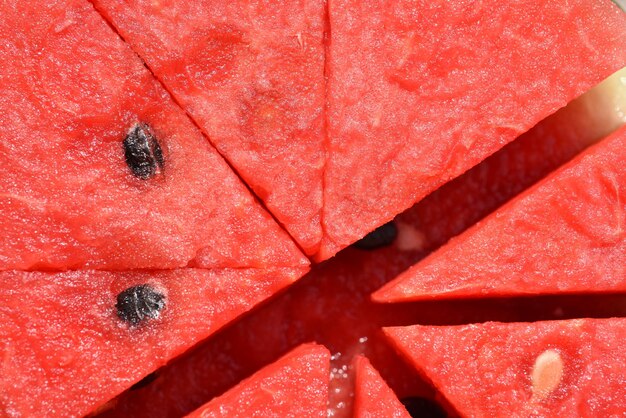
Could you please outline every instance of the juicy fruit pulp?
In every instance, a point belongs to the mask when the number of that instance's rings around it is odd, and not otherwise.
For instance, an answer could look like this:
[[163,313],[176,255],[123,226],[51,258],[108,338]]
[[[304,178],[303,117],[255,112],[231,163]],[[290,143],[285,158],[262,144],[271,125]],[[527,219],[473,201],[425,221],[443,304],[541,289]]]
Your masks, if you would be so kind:
[[[626,63],[626,17],[608,1],[576,0],[563,4],[521,0],[503,2],[498,0],[442,2],[332,0],[327,3],[326,29],[323,0],[276,1],[266,0],[261,2],[205,0],[194,2],[178,0],[168,2],[95,0],[95,4],[142,57],[299,243],[316,261],[324,260],[387,221],[447,181],[459,175]],[[324,104],[324,70],[328,79]]]
[[[0,272],[0,348],[4,354],[0,379],[0,411],[11,416],[79,416],[87,414],[151,372],[183,352],[256,304],[297,279],[303,272],[296,269],[278,268],[265,270],[247,269],[224,269],[220,270],[186,269],[147,273],[128,272],[77,271],[60,273],[26,272]],[[135,298],[150,299],[150,310],[144,312]],[[140,308],[136,312],[126,308]]]
[[328,387],[330,354],[325,347],[313,345],[305,345],[299,347],[230,390],[188,416],[191,417],[222,417],[226,418],[237,417],[245,418],[286,417],[317,417],[321,418],[327,416],[328,400]]
[[316,259],[324,259],[407,208],[430,192],[473,166],[562,106],[626,64],[626,15],[608,1],[575,0],[565,3],[521,0],[509,1],[389,1],[331,0],[329,4],[330,40],[328,59],[328,158],[325,170],[323,227],[326,235]]
[[380,331],[380,326],[421,323],[440,324],[457,324],[489,320],[512,321],[546,319],[592,315],[624,315],[624,297],[555,297],[531,299],[511,299],[389,305],[377,305],[370,302],[370,293],[458,233],[462,231],[575,155],[605,132],[606,125],[600,122],[609,114],[618,115],[604,97],[592,92],[546,120],[467,173],[441,188],[408,211],[398,216],[394,222],[397,233],[392,241],[375,250],[347,249],[327,263],[314,267],[312,272],[289,290],[158,372],[156,381],[142,389],[125,393],[103,417],[127,417],[179,416],[188,413],[302,342],[318,340],[333,351],[330,403],[332,416],[350,416],[353,387],[352,356],[364,353],[402,400],[412,396],[433,397],[432,389],[391,351]]
[[139,0],[120,2],[116,0],[94,0],[96,6],[139,53],[151,69],[195,120],[222,154],[232,163],[238,172],[297,241],[305,251],[311,254],[316,253],[322,234],[321,218],[324,157],[324,0],[301,0],[289,1],[265,0],[258,2],[243,0],[177,0],[162,2]]
[[354,416],[357,418],[372,418],[376,417],[385,418],[411,418],[409,414],[390,388],[386,384],[378,373],[371,365],[366,357],[355,357],[355,361],[354,365],[356,377],[355,378],[355,397]]
[[622,199],[626,192],[626,167],[623,162],[626,148],[626,126],[587,151],[545,180],[468,231],[376,293],[375,299],[381,301],[397,301],[439,297],[465,297],[491,295],[498,296],[503,295],[624,291],[626,287],[626,202]]
[[519,417],[597,417],[620,416],[626,411],[626,388],[623,383],[623,366],[626,356],[620,345],[626,336],[626,318],[607,319],[579,319],[563,321],[505,324],[491,323],[452,327],[428,327],[420,326],[392,328],[385,330],[393,342],[414,367],[419,368],[448,399],[463,416],[480,417],[508,416]]
[[22,0],[3,4],[0,19],[0,53],[4,62],[1,73],[0,124],[0,269],[57,270],[84,268],[115,270],[142,268],[175,268],[189,265],[207,268],[305,265],[306,261],[285,233],[260,206],[233,172],[127,45],[111,30],[90,4],[83,0],[57,1]]
[[[120,104],[114,100],[107,102],[127,117],[108,138],[117,148],[108,149],[115,157],[94,166],[94,171],[103,170],[105,179],[112,174],[129,181],[131,185],[143,187],[142,192],[158,190],[151,198],[164,196],[180,206],[191,204],[188,214],[202,208],[202,220],[194,218],[191,230],[181,229],[177,233],[190,234],[208,232],[199,229],[214,221],[216,230],[207,231],[215,235],[201,237],[203,241],[215,238],[209,247],[196,248],[185,253],[164,238],[156,244],[167,246],[155,248],[166,253],[156,257],[161,266],[186,265],[205,267],[238,267],[232,270],[222,269],[211,271],[187,269],[170,272],[97,272],[89,271],[55,274],[14,272],[6,273],[4,310],[0,311],[10,325],[14,319],[17,327],[10,327],[3,336],[2,351],[5,355],[1,366],[11,371],[2,380],[3,397],[0,401],[3,410],[18,411],[40,415],[50,411],[64,415],[83,413],[170,359],[197,341],[205,337],[255,303],[294,280],[305,269],[303,261],[283,234],[258,207],[221,160],[207,144],[197,146],[203,139],[155,80],[146,71],[127,47],[101,25],[94,24],[98,19],[86,19],[88,25],[83,25],[81,20],[85,15],[94,16],[93,9],[75,10],[71,7],[78,3],[65,3],[60,8],[58,3],[49,2],[39,10],[35,10],[17,33],[16,48],[9,48],[9,53],[19,51],[36,63],[45,59],[49,50],[55,64],[68,64],[59,71],[43,71],[46,80],[53,79],[51,83],[33,84],[35,88],[43,86],[46,93],[55,97],[50,102],[40,103],[40,94],[24,95],[26,104],[41,106],[53,114],[47,122],[51,127],[62,124],[57,133],[65,134],[73,128],[88,129],[96,151],[101,149],[102,131],[100,124],[108,126],[110,120],[107,107],[97,108],[101,113],[83,114],[82,109],[91,109],[94,103],[89,103],[82,94],[74,95],[68,85],[81,87],[76,89],[81,94],[86,84],[101,87],[104,93],[94,98],[96,104],[101,104],[109,90],[125,90],[116,84],[126,78],[143,77],[154,95],[148,97],[147,102],[155,99],[157,117],[139,112],[142,102],[136,98],[143,94],[140,88],[134,90],[131,85],[129,96]],[[399,218],[394,235],[382,234],[384,240],[379,240],[375,234],[375,245],[367,245],[369,249],[385,244],[389,245],[376,251],[379,255],[367,256],[362,250],[350,249],[334,263],[316,268],[305,285],[297,287],[261,310],[249,322],[243,321],[201,347],[196,353],[207,354],[214,350],[215,356],[196,357],[188,363],[176,362],[177,366],[190,364],[192,370],[182,373],[173,366],[147,376],[154,376],[133,386],[135,393],[147,394],[160,384],[179,385],[185,401],[174,396],[166,399],[172,392],[166,388],[144,404],[136,403],[146,413],[152,408],[160,408],[158,414],[165,414],[168,407],[183,409],[207,401],[206,394],[221,386],[222,390],[270,358],[283,353],[285,348],[304,340],[319,339],[333,349],[332,389],[333,411],[349,409],[348,381],[351,373],[347,365],[354,353],[366,352],[400,395],[432,395],[429,389],[384,346],[378,333],[381,323],[415,323],[419,317],[434,322],[459,322],[491,316],[517,321],[527,313],[514,301],[479,304],[471,302],[458,304],[457,309],[443,305],[441,311],[432,312],[431,306],[415,305],[408,309],[403,306],[389,307],[377,307],[368,301],[369,292],[450,236],[450,231],[463,228],[472,223],[472,218],[484,216],[487,207],[511,196],[512,191],[535,178],[536,174],[525,176],[509,190],[499,182],[486,182],[497,189],[496,197],[487,202],[473,203],[463,215],[450,212],[432,224],[426,225],[409,221],[418,213],[435,214],[440,208],[436,202],[471,202],[471,196],[458,196],[459,190],[483,192],[491,198],[492,194],[471,182],[481,178],[479,170],[455,183],[461,187],[444,188],[421,204],[416,210]],[[281,210],[294,208],[292,201],[290,207],[271,204],[273,194],[249,179],[257,192],[289,227],[299,235],[299,239],[309,253],[316,253],[318,244],[317,214],[320,206],[318,176],[322,171],[319,142],[314,138],[304,144],[311,144],[311,155],[305,151],[306,156],[294,155],[293,164],[281,165],[277,171],[298,171],[305,165],[307,174],[301,176],[307,187],[292,181],[293,175],[266,177],[293,188],[280,190],[284,199],[286,190],[296,190],[310,200],[299,215],[305,222],[295,225],[283,220],[289,218]],[[244,108],[244,114],[250,113],[242,122],[247,140],[269,137],[278,127],[291,126],[276,116],[285,113],[292,117],[291,112],[284,112],[286,106],[280,97],[253,94],[253,99]],[[71,262],[61,261],[30,262],[29,268],[64,268],[89,265],[97,267],[122,268],[152,265],[140,259],[151,248],[136,237],[134,244],[140,248],[129,248],[126,241],[118,238],[116,253],[122,261],[111,263],[108,254],[100,260],[85,261],[84,254],[73,254]],[[185,196],[172,196],[173,191],[186,185],[185,181],[171,183],[169,175],[173,170],[184,179],[190,177],[198,182],[205,181],[207,165],[201,168],[206,171],[201,173],[199,167],[206,163],[216,162],[218,169],[227,173],[224,178],[210,177],[214,200],[202,201],[203,205],[194,205]],[[541,356],[532,379],[539,382],[536,397],[550,391],[557,379],[545,378],[547,369],[559,367],[558,356],[548,350]],[[63,39],[70,33],[68,45],[83,45],[76,39],[83,40],[87,32],[98,42],[88,43],[91,54],[77,54],[73,59],[58,59],[71,54],[61,54],[54,48],[56,36]],[[220,56],[230,44],[234,32],[227,28],[219,28],[218,33],[207,38],[216,41],[205,62],[222,62]],[[302,51],[307,49],[308,34],[297,33],[295,37],[300,49],[295,52],[288,48],[265,48],[259,36],[252,37],[250,46],[256,42],[263,47],[259,50],[293,53],[296,63],[303,58]],[[188,172],[175,154],[177,144],[186,150],[190,159],[203,150],[212,157],[204,160]],[[126,210],[122,203],[156,204],[160,202],[148,200],[125,201],[126,195],[121,193],[114,196],[116,205],[107,208],[107,213]],[[311,17],[313,29],[321,22],[319,3],[310,2],[314,11],[310,15],[299,11],[292,16]],[[291,28],[290,24],[299,19],[286,19],[290,22],[275,22],[255,33],[268,33],[269,38],[277,27]],[[34,25],[40,24],[47,36],[31,39],[26,33]],[[532,315],[551,317],[564,314],[550,312],[551,307],[533,310]],[[254,351],[255,356],[242,364],[230,358],[231,353],[248,355]],[[222,364],[228,364],[223,373],[204,380],[206,370],[218,369]],[[255,2],[241,21],[254,22],[257,11]],[[279,68],[284,68],[289,73],[284,78],[295,75],[298,79],[302,74],[279,60]],[[311,130],[308,126],[309,116],[305,115],[300,127],[307,132],[302,137],[315,132],[315,121]],[[20,60],[9,60],[8,72],[14,75],[16,66],[22,65]],[[103,68],[120,70],[117,78],[108,79]],[[253,161],[256,155],[266,156],[271,154],[253,153],[246,154],[252,168],[260,161]],[[8,5],[3,5],[16,22],[25,10],[16,13]],[[150,7],[163,9],[174,2],[150,2]],[[61,171],[64,180],[87,181],[79,175],[72,177]],[[86,83],[81,83],[81,75],[88,77],[99,69],[98,76]],[[310,116],[317,121],[319,114],[314,112],[317,102],[303,108],[313,111]],[[132,206],[129,215],[134,215],[138,208],[149,214],[148,206]],[[178,274],[192,280],[179,283],[169,275]],[[504,169],[495,164],[496,159],[485,165],[497,172]],[[63,159],[57,157],[45,162],[59,164],[64,170]],[[31,56],[30,52],[37,51],[37,41],[42,39],[46,46]],[[324,55],[313,54],[313,70]],[[82,193],[77,193],[78,203],[89,206]],[[159,208],[164,220],[180,212],[164,213],[165,209]],[[41,24],[37,18],[47,13],[54,15]],[[64,245],[53,246],[43,250],[65,251]],[[299,266],[275,271],[266,266]],[[202,388],[183,384],[195,378]],[[195,31],[203,49],[206,44],[201,32]],[[318,99],[322,83],[317,83],[316,93],[309,96]],[[161,225],[152,225],[155,235],[162,233]],[[172,228],[191,225],[184,219]],[[78,60],[83,71],[71,71]],[[98,57],[106,53],[109,61],[99,62]],[[19,114],[19,109],[8,104],[12,114]],[[277,144],[279,149],[285,143],[268,141],[270,147]],[[26,82],[17,84],[25,89],[33,86]],[[265,266],[263,269],[245,269],[246,266]],[[283,16],[278,10],[268,20]],[[619,38],[607,37],[607,42],[619,42]],[[108,170],[111,161],[116,161],[115,170]],[[286,133],[281,139],[287,138],[291,144],[292,134]],[[45,152],[33,152],[34,157],[41,158]],[[321,42],[313,42],[313,49],[320,48]],[[40,129],[42,138],[49,134],[45,129]],[[93,155],[87,152],[86,159],[92,162]],[[33,48],[22,51],[22,43]],[[276,165],[270,165],[272,173],[276,175]],[[103,239],[95,245],[111,244]],[[332,252],[332,244],[321,251]],[[137,254],[128,253],[129,249],[140,250]],[[72,107],[73,99],[80,108],[76,113],[76,106]],[[396,254],[391,263],[388,258],[390,254]],[[63,111],[68,111],[72,115],[65,118]],[[49,227],[47,221],[37,228]],[[220,68],[230,72],[228,64]],[[236,405],[236,399],[230,399],[231,406]],[[600,67],[606,63],[599,60],[596,64]],[[304,71],[307,76],[309,67],[303,65]],[[86,215],[78,224],[89,220]],[[173,379],[164,380],[169,372]],[[181,132],[185,133],[182,139],[176,136]],[[550,163],[542,165],[542,169],[550,167]],[[46,391],[46,386],[53,386],[53,390]],[[23,196],[12,194],[9,199]],[[298,149],[303,143],[297,143],[294,148]],[[187,42],[179,42],[184,49]],[[103,222],[105,229],[112,226]],[[94,342],[86,347],[83,342]],[[123,400],[118,411],[123,411]],[[172,168],[172,162],[181,164]],[[609,26],[598,31],[613,29]],[[85,234],[77,237],[84,241]],[[271,158],[283,155],[274,153]],[[224,2],[215,4],[222,8]],[[7,181],[12,188],[12,178]],[[111,380],[108,373],[116,375]],[[66,190],[60,186],[57,192]],[[75,28],[78,24],[83,33]],[[190,1],[183,6],[193,5]],[[97,38],[103,34],[103,41]],[[520,158],[524,162],[525,153]],[[46,315],[50,310],[54,315]],[[284,320],[295,316],[294,320]],[[67,198],[66,202],[75,203]]]

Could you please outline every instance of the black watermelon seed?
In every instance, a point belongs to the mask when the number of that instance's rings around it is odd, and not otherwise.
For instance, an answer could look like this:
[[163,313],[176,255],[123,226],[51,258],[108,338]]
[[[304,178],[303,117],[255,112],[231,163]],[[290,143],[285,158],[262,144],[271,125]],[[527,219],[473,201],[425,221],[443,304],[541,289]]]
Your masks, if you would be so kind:
[[433,400],[421,397],[409,397],[401,400],[401,401],[407,410],[410,416],[414,418],[446,418],[448,415],[440,405]]
[[391,245],[397,237],[398,233],[397,227],[393,221],[391,221],[377,228],[358,241],[353,244],[354,247],[364,250],[373,250]]
[[117,295],[117,303],[116,305],[118,317],[131,325],[135,326],[148,319],[155,319],[159,317],[161,311],[165,306],[165,296],[156,290],[151,286],[147,284],[143,284],[128,288]]
[[134,175],[139,178],[145,180],[155,175],[158,171],[162,169],[164,164],[163,154],[159,143],[148,124],[144,123],[136,123],[128,132],[123,142],[125,153],[126,162]]
[[137,390],[147,386],[158,378],[158,374],[156,372],[152,372],[144,377],[144,378],[132,385],[129,389],[130,390]]

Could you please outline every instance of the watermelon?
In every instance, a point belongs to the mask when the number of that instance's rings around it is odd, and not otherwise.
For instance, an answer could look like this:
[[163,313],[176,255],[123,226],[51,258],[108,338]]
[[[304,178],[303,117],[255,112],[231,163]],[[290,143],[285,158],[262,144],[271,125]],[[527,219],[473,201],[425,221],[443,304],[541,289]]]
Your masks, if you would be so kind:
[[325,168],[323,225],[325,236],[317,259],[324,259],[408,207],[447,181],[459,175],[613,72],[626,65],[626,15],[608,0],[574,0],[566,3],[520,0],[503,2],[499,0],[440,2],[406,0],[398,2],[347,0],[331,0],[329,4],[331,36],[328,60],[328,160]]
[[412,397],[433,398],[433,390],[394,354],[379,331],[381,325],[408,325],[416,322],[434,324],[455,324],[488,320],[513,321],[571,317],[583,315],[606,316],[625,314],[624,297],[548,297],[533,299],[512,299],[388,305],[371,304],[369,294],[427,254],[574,155],[605,131],[607,114],[618,115],[603,82],[601,95],[595,89],[558,112],[468,172],[441,188],[395,219],[396,234],[386,246],[367,250],[355,247],[347,249],[332,260],[314,268],[310,274],[285,293],[157,372],[153,382],[123,394],[112,409],[103,413],[101,417],[128,417],[180,416],[190,412],[302,342],[314,340],[327,345],[333,352],[330,403],[334,416],[345,416],[350,413],[354,388],[353,356],[365,353],[395,392],[403,399]]
[[150,68],[194,119],[218,149],[231,163],[246,182],[308,253],[317,251],[322,234],[321,218],[323,173],[325,160],[324,105],[324,0],[304,0],[290,1],[264,0],[260,2],[211,0],[190,1],[176,0],[155,2],[150,0],[95,0],[94,4],[141,56]]
[[626,156],[626,126],[556,172],[552,176],[514,200],[422,262],[374,294],[374,299],[380,301],[413,300],[440,297],[465,297],[469,296],[593,292],[626,290],[626,266],[623,261],[626,250],[626,202],[622,197],[626,192],[626,168],[623,163]]
[[185,269],[154,272],[126,272],[78,271],[56,273],[7,271],[0,273],[2,286],[0,293],[0,339],[4,359],[0,376],[0,411],[11,416],[82,416],[99,406],[240,314],[298,278],[303,272],[292,268],[276,268],[267,270],[245,269],[223,269],[219,270]]
[[[331,393],[330,415],[350,414],[353,371],[349,366],[355,354],[365,353],[410,410],[433,396],[432,389],[385,346],[380,326],[426,323],[454,323],[490,319],[514,320],[623,313],[623,297],[510,299],[388,306],[372,304],[368,294],[440,244],[502,202],[589,143],[583,141],[550,143],[539,148],[507,147],[469,173],[436,192],[407,213],[373,231],[332,262],[315,268],[305,281],[173,363],[169,361],[257,303],[291,283],[307,269],[307,262],[174,101],[179,102],[205,132],[213,137],[192,106],[205,89],[212,92],[226,72],[219,105],[245,102],[238,125],[217,107],[211,118],[225,121],[234,138],[214,142],[306,252],[320,260],[335,250],[324,250],[325,225],[322,221],[322,187],[329,175],[325,158],[332,153],[332,137],[321,142],[316,132],[329,124],[319,99],[324,80],[318,81],[320,62],[331,72],[319,47],[333,50],[333,43],[322,44],[319,33],[330,33],[319,2],[303,12],[300,3],[201,3],[214,6],[210,12],[170,1],[118,5],[133,10],[140,4],[167,14],[165,27],[139,13],[132,30],[148,33],[154,27],[160,40],[183,34],[182,42],[170,42],[161,57],[180,47],[185,53],[174,81],[165,82],[175,100],[85,2],[3,4],[0,31],[6,41],[0,48],[9,61],[4,76],[9,93],[0,99],[6,138],[6,175],[0,182],[11,234],[0,254],[0,269],[83,270],[62,273],[2,271],[4,286],[0,294],[0,347],[5,355],[0,380],[0,415],[79,416],[86,413],[123,416],[182,416],[303,341],[319,340],[333,350],[330,387],[328,383],[328,352],[319,346],[299,349],[318,351],[317,360],[292,361],[312,373],[293,383],[293,369],[282,370],[283,359],[199,410],[196,414],[291,415],[326,414],[326,393]],[[308,41],[309,32],[296,32],[297,51],[284,40],[304,20],[313,25],[313,47]],[[188,101],[173,86],[180,80],[200,86]],[[604,58],[582,78],[608,71],[612,60]],[[432,224],[414,220],[419,212],[440,214]],[[440,202],[469,202],[461,215]],[[537,165],[535,157],[553,146],[555,156]],[[513,153],[520,166],[513,169],[502,163]],[[137,268],[186,268],[174,270],[118,271]],[[195,22],[190,37],[181,22]],[[125,396],[101,405],[126,387]],[[263,90],[269,78],[278,92]],[[514,173],[510,189],[502,178]],[[621,39],[605,39],[603,45],[621,43]],[[145,59],[140,43],[130,42]],[[49,136],[53,147],[43,148]],[[293,120],[301,130],[293,134]],[[491,196],[484,205],[479,196]],[[280,374],[263,379],[272,370]],[[230,94],[243,91],[243,99]]]
[[511,198],[543,178],[557,168],[570,160],[590,145],[599,141],[614,131],[626,120],[626,68],[617,72],[594,88],[544,120],[471,170],[441,187],[408,210],[396,217],[399,232],[397,245],[398,249],[420,251],[424,254],[445,243],[496,209]]
[[462,416],[475,417],[505,416],[510,417],[621,417],[626,411],[626,389],[623,372],[626,359],[622,346],[626,333],[626,318],[607,319],[582,319],[509,324],[491,323],[443,327],[418,326],[391,328],[385,330],[391,341],[406,357],[411,364],[427,376],[455,407]]
[[[320,0],[304,0],[286,3],[267,0],[262,3],[178,0],[169,2],[96,0],[95,5],[131,44],[303,248],[318,261],[328,258],[450,179],[457,176],[626,63],[626,18],[609,0],[577,0],[566,7],[537,1],[475,3],[371,2],[364,4],[356,0],[334,0],[328,3],[328,28],[324,29],[324,3]],[[324,69],[328,75],[326,101],[324,105]]]
[[396,418],[411,418],[409,414],[390,388],[386,384],[378,372],[372,366],[366,357],[359,356],[354,359],[356,380],[355,381],[355,402],[353,415],[357,418],[365,417]]
[[300,266],[307,262],[287,235],[260,206],[238,178],[127,45],[115,34],[86,0],[57,1],[20,1],[2,4],[0,16],[0,54],[4,62],[0,76],[0,228],[3,232],[0,242],[0,270],[31,270],[169,268],[190,266],[210,268]]
[[321,346],[312,344],[300,346],[273,364],[260,371],[219,397],[187,416],[192,417],[251,417],[326,417],[328,408],[328,387],[330,354],[327,349]]

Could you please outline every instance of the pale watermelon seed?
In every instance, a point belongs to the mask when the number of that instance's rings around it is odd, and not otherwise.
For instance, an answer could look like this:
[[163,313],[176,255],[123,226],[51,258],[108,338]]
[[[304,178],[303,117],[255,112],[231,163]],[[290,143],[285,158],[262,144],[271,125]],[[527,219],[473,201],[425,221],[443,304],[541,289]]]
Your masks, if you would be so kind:
[[554,349],[548,349],[541,353],[536,359],[531,374],[532,394],[531,401],[542,401],[548,397],[559,385],[562,379],[564,371],[564,365],[563,360],[559,352]]

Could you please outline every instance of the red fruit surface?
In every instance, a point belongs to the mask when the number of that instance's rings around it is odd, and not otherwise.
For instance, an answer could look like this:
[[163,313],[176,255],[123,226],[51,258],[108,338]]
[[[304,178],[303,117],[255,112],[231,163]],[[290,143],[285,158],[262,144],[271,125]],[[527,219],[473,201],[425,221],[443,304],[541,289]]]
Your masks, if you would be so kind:
[[[288,237],[261,207],[233,172],[127,45],[111,29],[87,1],[80,0],[58,1],[20,0],[0,3],[0,56],[3,62],[0,78],[0,249],[0,269],[110,269],[197,267],[247,267],[303,265],[306,261]],[[161,172],[145,181],[134,176],[125,161],[123,142],[128,130],[137,122],[149,123],[160,143],[165,161]]]
[[328,59],[328,160],[325,167],[323,227],[326,234],[316,260],[324,259],[395,216],[438,187],[475,165],[542,119],[626,64],[626,15],[611,2],[604,0],[574,0],[566,3],[537,1],[466,0],[451,2],[330,0],[330,39]]
[[308,253],[315,253],[321,239],[322,177],[325,157],[324,152],[324,0],[261,1],[185,0],[154,1],[148,0],[94,0],[95,5],[142,57],[150,68],[183,106],[271,211]]
[[367,358],[360,356],[355,358],[355,395],[353,416],[356,418],[410,418],[409,414],[392,390],[389,388],[380,375],[371,365]]
[[374,294],[375,301],[400,301],[447,297],[464,297],[562,293],[601,292],[626,290],[626,184],[626,127],[622,129],[587,151],[545,180],[506,205]]
[[[0,298],[0,352],[3,356],[0,377],[0,411],[9,416],[82,416],[104,403],[149,373],[189,348],[259,302],[296,280],[303,272],[297,269],[277,268],[268,270],[242,269],[207,270],[186,269],[146,273],[87,271],[56,273],[28,272],[2,272]],[[116,313],[117,294],[130,287],[147,283],[165,295],[165,307],[158,318],[133,326],[120,319]]]
[[266,367],[224,394],[210,402],[193,413],[189,417],[225,417],[259,418],[274,417],[278,418],[289,417],[327,417],[328,399],[329,368],[330,354],[327,349],[321,346],[312,344],[300,346],[274,363]]
[[622,345],[626,335],[626,318],[584,319],[507,324],[491,323],[445,327],[414,326],[402,328],[388,328],[386,332],[397,349],[439,389],[463,416],[474,417],[598,417],[621,416],[626,410],[626,387],[624,383],[624,364],[626,357]]
[[125,392],[102,417],[176,417],[190,412],[299,344],[308,341],[316,341],[329,347],[333,353],[330,400],[330,409],[333,416],[350,416],[354,383],[351,363],[354,355],[365,354],[399,397],[417,396],[434,397],[433,391],[390,348],[380,330],[380,326],[420,324],[458,324],[488,320],[511,321],[572,317],[583,315],[603,316],[624,315],[626,304],[623,296],[540,297],[533,299],[507,299],[383,305],[371,303],[370,294],[452,237],[470,226],[516,194],[541,178],[595,140],[606,125],[596,119],[612,112],[601,97],[595,94],[586,95],[551,117],[462,176],[442,187],[396,219],[399,234],[393,245],[370,252],[349,248],[333,259],[313,268],[312,272],[287,291],[157,372],[155,381],[142,388]]

